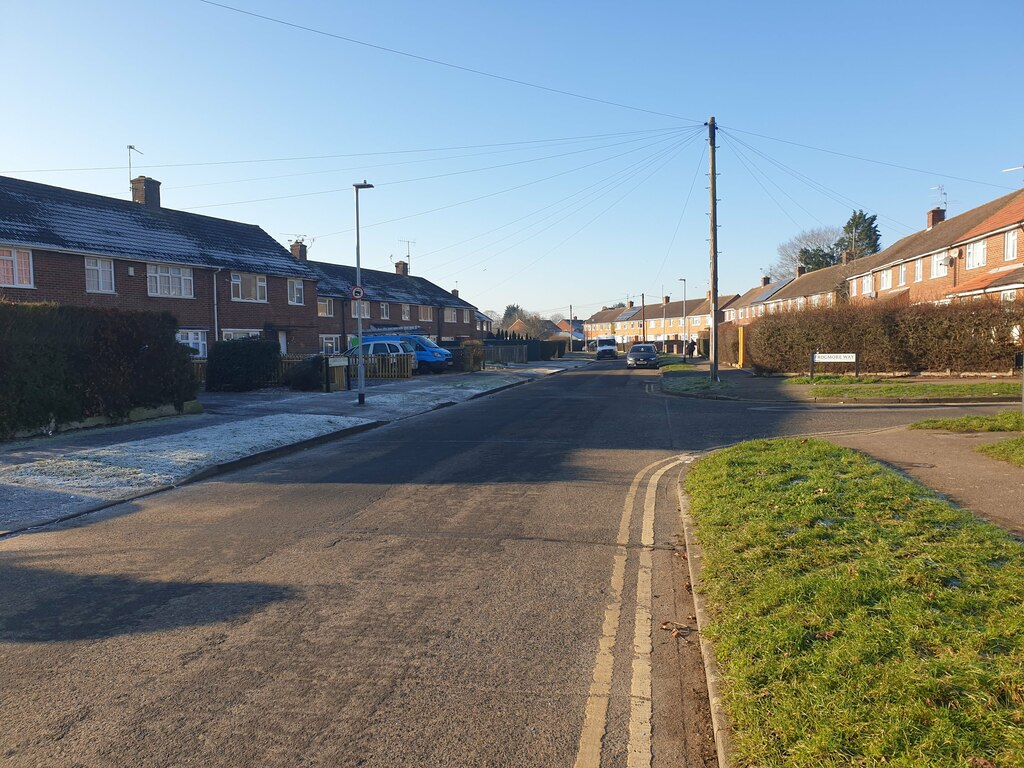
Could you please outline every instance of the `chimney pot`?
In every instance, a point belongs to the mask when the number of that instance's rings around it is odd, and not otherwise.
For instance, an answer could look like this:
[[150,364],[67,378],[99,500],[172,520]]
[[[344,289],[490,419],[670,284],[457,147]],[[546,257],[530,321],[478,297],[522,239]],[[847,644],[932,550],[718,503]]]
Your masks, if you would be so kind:
[[631,300],[629,300],[627,306],[627,308],[633,308],[634,306],[634,302]]
[[796,269],[796,277],[802,277],[806,272],[806,267],[803,265],[798,265]]
[[939,206],[927,212],[927,229],[931,229],[937,224],[945,220],[945,210]]
[[766,275],[767,276],[762,276],[761,281],[761,287],[767,287],[771,282],[771,277]]
[[297,240],[291,243],[290,248],[291,253],[294,258],[299,261],[307,261],[307,247],[301,240]]
[[670,297],[666,295],[667,296],[663,296],[662,301],[662,303],[667,305],[670,301]]
[[150,208],[160,209],[160,182],[154,179],[143,176],[139,176],[131,181],[132,196],[133,202],[145,205]]
[[408,263],[404,261],[400,260],[395,262],[395,266],[396,274],[401,275],[408,275]]
[[458,299],[459,295],[458,289],[452,289],[451,294]]

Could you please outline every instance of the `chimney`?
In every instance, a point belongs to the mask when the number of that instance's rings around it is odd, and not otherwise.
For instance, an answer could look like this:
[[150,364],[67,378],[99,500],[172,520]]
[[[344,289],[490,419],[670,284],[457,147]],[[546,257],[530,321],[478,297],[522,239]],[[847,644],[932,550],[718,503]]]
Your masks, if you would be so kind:
[[850,264],[851,258],[851,254],[849,250],[842,251],[841,260],[841,264],[846,265]]
[[297,240],[291,243],[290,248],[291,253],[294,258],[299,261],[307,262],[307,247],[301,240]]
[[608,307],[606,306],[602,306],[601,311],[607,311],[608,309]]
[[802,276],[806,273],[806,267],[803,265],[798,265],[796,269],[796,277],[798,278]]
[[458,289],[452,289],[451,293],[453,297],[458,298],[459,294]]
[[408,275],[408,263],[404,261],[400,260],[395,262],[395,266],[396,274],[401,275]]
[[662,297],[662,303],[663,305],[667,305],[670,301],[670,297],[666,295]]
[[710,302],[711,300],[711,293],[710,288],[706,293],[706,300]]
[[132,195],[133,202],[141,204],[151,208],[160,209],[160,182],[154,179],[143,176],[139,176],[131,181]]
[[927,229],[932,229],[937,224],[945,220],[945,210],[939,206],[927,212]]
[[770,276],[765,275],[767,276],[762,276],[761,281],[761,287],[766,287],[771,283],[771,279]]
[[633,308],[634,306],[634,302],[631,300],[629,300],[627,306],[627,308]]

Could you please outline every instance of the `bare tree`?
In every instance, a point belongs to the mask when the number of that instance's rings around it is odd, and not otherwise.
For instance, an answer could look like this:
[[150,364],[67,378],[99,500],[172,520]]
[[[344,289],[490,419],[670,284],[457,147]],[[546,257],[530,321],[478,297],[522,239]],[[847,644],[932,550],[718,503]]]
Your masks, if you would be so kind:
[[557,313],[552,314],[549,319],[553,322],[557,324],[563,320],[566,319],[564,314],[555,312]]
[[795,276],[797,267],[802,263],[800,256],[801,251],[831,250],[843,234],[842,228],[834,226],[824,226],[803,231],[777,247],[778,258],[771,268],[772,276],[777,280],[783,279]]

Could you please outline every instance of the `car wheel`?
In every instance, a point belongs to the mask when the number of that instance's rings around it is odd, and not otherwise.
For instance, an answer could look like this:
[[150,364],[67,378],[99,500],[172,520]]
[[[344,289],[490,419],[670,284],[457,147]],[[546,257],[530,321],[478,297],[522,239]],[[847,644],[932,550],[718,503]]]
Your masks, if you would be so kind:
[[430,372],[430,368],[429,364],[424,361],[420,361],[417,366],[416,372],[421,375],[424,375]]

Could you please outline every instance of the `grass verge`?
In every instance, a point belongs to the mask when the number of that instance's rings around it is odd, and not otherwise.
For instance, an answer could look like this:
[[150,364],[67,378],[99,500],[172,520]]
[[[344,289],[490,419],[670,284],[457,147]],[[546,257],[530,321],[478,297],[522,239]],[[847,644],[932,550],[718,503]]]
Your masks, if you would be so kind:
[[1024,467],[1024,437],[1022,437],[977,447],[978,451],[993,458],[1005,461],[1018,466]]
[[900,399],[905,398],[952,398],[1001,396],[1008,397],[1021,397],[1021,383],[1005,381],[991,381],[982,383],[901,383],[850,385],[814,385],[811,390],[811,394],[816,397],[827,397],[851,400],[870,398]]
[[743,443],[699,461],[686,480],[704,553],[704,585],[714,619],[706,634],[714,642],[723,673],[738,765],[819,768],[826,766],[960,766],[971,765],[1024,766],[1024,574],[1024,547],[995,526],[979,521],[916,484],[860,454],[825,442],[789,439]]
[[860,377],[837,375],[817,375],[812,378],[807,376],[789,377],[784,380],[786,384],[841,384],[850,385],[873,384],[888,381],[885,379],[874,377]]
[[663,391],[672,394],[680,394],[728,389],[728,384],[724,382],[712,382],[709,376],[691,373],[687,375],[673,374],[671,367],[667,370],[663,369],[661,380]]
[[1024,431],[1024,413],[1018,410],[1004,412],[992,415],[976,416],[966,416],[954,418],[934,419],[923,420],[910,425],[910,429],[929,429],[968,433],[979,432],[1009,432]]

